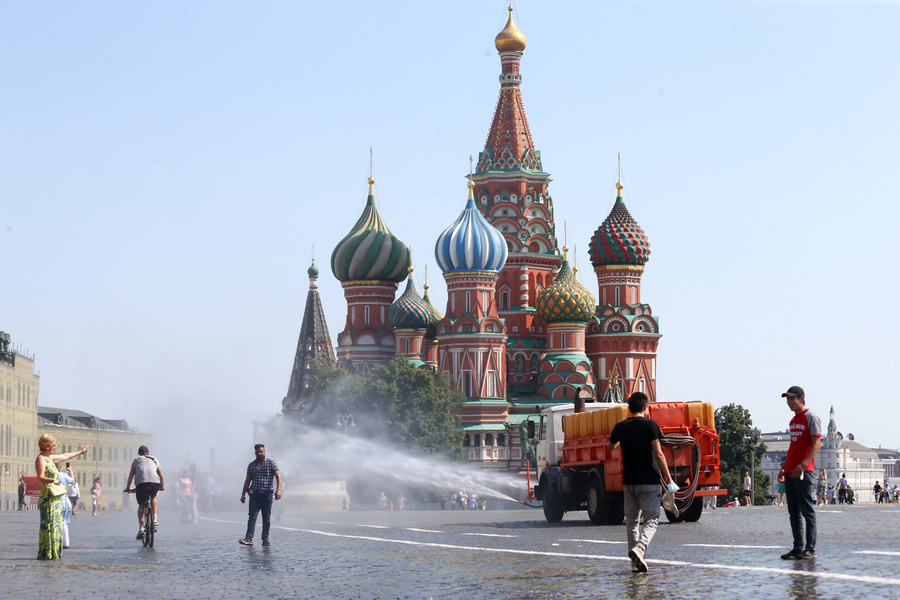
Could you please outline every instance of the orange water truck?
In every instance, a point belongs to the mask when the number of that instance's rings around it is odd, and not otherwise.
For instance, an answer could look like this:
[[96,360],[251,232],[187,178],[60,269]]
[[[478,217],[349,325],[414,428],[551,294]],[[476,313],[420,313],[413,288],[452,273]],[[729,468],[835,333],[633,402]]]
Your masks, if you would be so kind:
[[[610,525],[621,524],[624,518],[621,448],[610,452],[607,448],[611,431],[617,423],[629,417],[628,405],[616,403],[587,403],[580,401],[576,404],[558,405],[542,409],[537,426],[529,428],[528,437],[536,437],[537,484],[529,493],[533,498],[542,501],[545,518],[549,522],[560,522],[566,512],[586,510],[592,523]],[[719,437],[716,433],[713,404],[706,402],[652,402],[647,404],[649,417],[658,423],[664,436],[661,443],[673,479],[680,486],[674,497],[680,514],[665,511],[670,522],[695,522],[701,518],[704,497],[726,495],[728,490],[720,489],[720,458]]]

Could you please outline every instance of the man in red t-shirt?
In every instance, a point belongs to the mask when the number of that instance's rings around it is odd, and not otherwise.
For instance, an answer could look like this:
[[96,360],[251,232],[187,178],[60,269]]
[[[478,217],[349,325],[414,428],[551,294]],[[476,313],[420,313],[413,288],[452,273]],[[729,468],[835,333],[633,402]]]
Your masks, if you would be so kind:
[[[793,538],[793,549],[780,557],[785,560],[815,558],[816,533],[815,496],[814,472],[815,466],[814,460],[821,446],[822,431],[820,419],[806,407],[804,390],[798,386],[792,386],[781,396],[786,398],[788,407],[795,413],[790,423],[789,430],[792,439],[781,472],[785,477],[786,488],[785,492]],[[804,539],[804,519],[805,521],[805,544]]]

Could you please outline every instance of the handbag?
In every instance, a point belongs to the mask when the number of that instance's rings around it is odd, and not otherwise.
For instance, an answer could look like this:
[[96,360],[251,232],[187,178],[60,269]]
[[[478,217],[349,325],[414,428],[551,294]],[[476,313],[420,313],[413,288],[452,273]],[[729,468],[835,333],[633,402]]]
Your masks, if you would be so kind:
[[56,483],[49,483],[48,486],[48,490],[51,496],[56,497],[65,495],[66,491],[66,487],[60,484]]

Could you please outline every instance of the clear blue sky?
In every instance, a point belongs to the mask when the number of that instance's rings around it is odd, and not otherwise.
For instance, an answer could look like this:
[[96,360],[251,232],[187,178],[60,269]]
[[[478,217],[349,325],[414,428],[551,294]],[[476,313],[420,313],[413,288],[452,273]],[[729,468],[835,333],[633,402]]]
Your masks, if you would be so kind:
[[[506,1],[267,3],[6,2],[0,6],[0,249],[3,261],[0,328],[35,356],[41,376],[41,402],[128,420],[164,438],[177,435],[187,442],[216,430],[250,443],[247,421],[276,413],[285,395],[308,287],[306,272],[313,248],[322,272],[320,288],[333,338],[344,326],[345,302],[328,264],[332,249],[353,225],[365,203],[370,147],[374,148],[377,203],[388,225],[412,248],[419,292],[428,264],[432,299],[443,310],[446,290],[433,258],[434,240],[465,206],[468,157],[482,149],[496,102],[500,64],[492,41],[507,19]],[[892,309],[897,297],[898,217],[900,2],[755,1],[544,2],[518,0],[516,19],[529,41],[522,60],[523,96],[535,144],[549,173],[560,239],[566,222],[583,282],[597,289],[587,256],[588,240],[615,200],[616,155],[621,152],[626,204],[650,238],[652,253],[643,278],[643,298],[660,318],[659,398],[742,404],[763,431],[784,429],[791,416],[779,394],[793,383],[806,387],[809,405],[826,421],[833,405],[840,430],[871,446],[900,447],[898,395],[893,389],[900,329]]]

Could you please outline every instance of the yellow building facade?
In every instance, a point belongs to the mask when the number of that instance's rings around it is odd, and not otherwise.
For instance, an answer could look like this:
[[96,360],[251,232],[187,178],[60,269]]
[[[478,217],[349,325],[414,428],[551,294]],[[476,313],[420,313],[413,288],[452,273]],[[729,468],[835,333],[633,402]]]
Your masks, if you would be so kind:
[[0,331],[0,510],[14,510],[17,503],[18,481],[21,475],[34,476],[34,462],[39,453],[38,438],[46,432],[57,439],[57,453],[65,453],[78,450],[83,444],[90,444],[89,452],[70,461],[75,476],[79,484],[82,500],[87,499],[86,506],[90,509],[90,488],[95,478],[100,476],[102,493],[101,502],[103,507],[118,508],[122,501],[122,494],[132,462],[140,445],[152,446],[152,435],[134,430],[123,420],[103,419],[82,411],[49,407],[39,405],[39,376],[35,371],[34,358],[20,353],[11,346],[9,334]]
[[90,509],[90,489],[95,478],[101,477],[101,506],[113,509],[121,506],[122,495],[131,465],[141,444],[152,448],[152,435],[132,430],[124,420],[105,420],[81,411],[40,406],[38,410],[37,435],[50,434],[57,440],[57,453],[65,453],[76,451],[84,444],[89,444],[90,448],[86,454],[76,457],[70,462],[73,473],[79,484],[82,501]]
[[34,371],[34,358],[16,352],[10,345],[10,334],[0,331],[0,508],[5,509],[13,506],[17,494],[18,482],[20,475],[33,475],[35,459],[38,453],[37,444],[37,414],[39,391],[39,375]]

